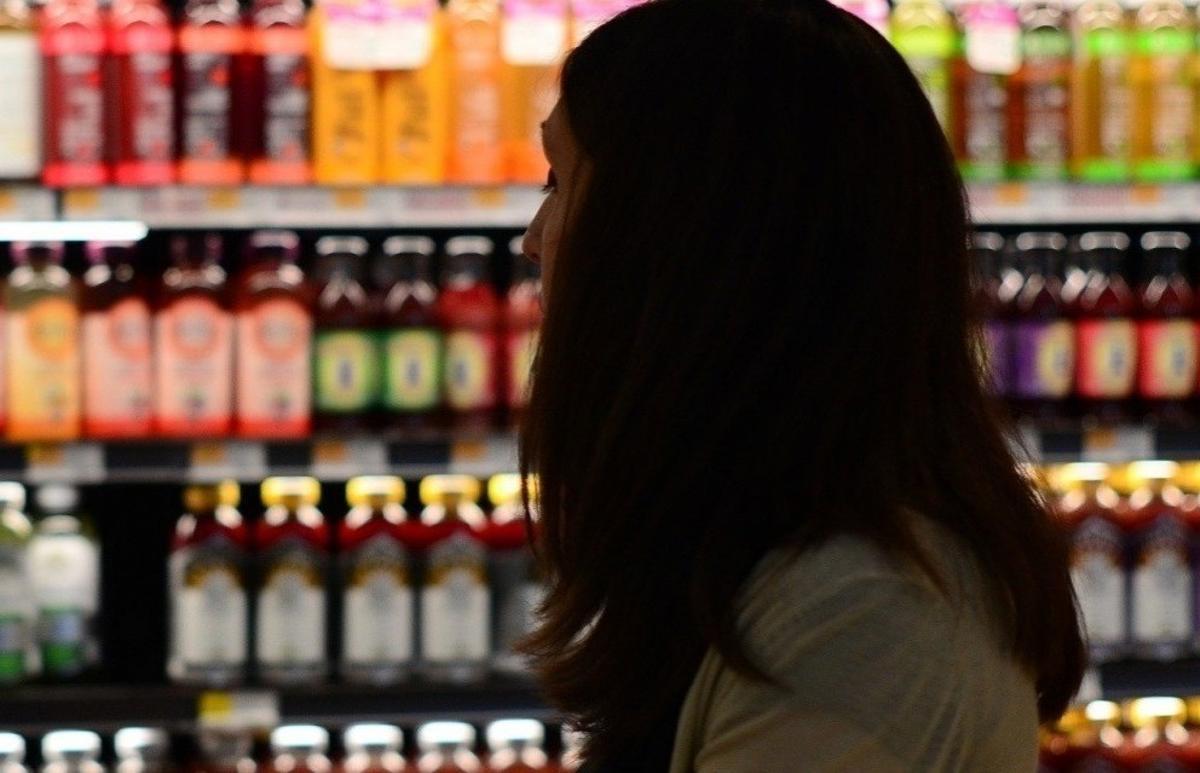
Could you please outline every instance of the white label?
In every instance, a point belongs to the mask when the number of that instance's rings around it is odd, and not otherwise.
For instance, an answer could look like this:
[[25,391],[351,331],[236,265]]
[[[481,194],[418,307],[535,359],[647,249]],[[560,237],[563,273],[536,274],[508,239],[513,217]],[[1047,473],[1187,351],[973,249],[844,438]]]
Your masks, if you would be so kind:
[[378,36],[388,44],[379,46],[375,53],[375,68],[383,70],[409,70],[422,68],[429,63],[433,52],[433,29],[431,20],[399,17],[385,20],[378,25]]
[[334,69],[357,70],[374,70],[376,66],[377,49],[379,45],[379,38],[376,31],[376,20],[364,11],[342,8],[332,4],[327,7],[321,34],[321,51],[325,64]]
[[345,662],[358,664],[407,662],[413,655],[413,626],[414,604],[412,590],[402,583],[396,573],[387,569],[380,568],[371,571],[345,593],[344,641],[343,649]]
[[40,608],[75,608],[89,614],[98,609],[99,582],[99,556],[95,545],[82,535],[57,535],[45,536],[35,535],[29,546],[28,564],[35,597]]
[[1119,644],[1124,640],[1125,578],[1120,566],[1114,562],[1109,554],[1100,552],[1077,556],[1071,573],[1088,638],[1094,644]]
[[315,582],[310,569],[277,565],[269,570],[268,579],[259,598],[257,617],[257,653],[259,661],[265,664],[290,664],[319,662],[324,658],[325,600],[322,587]]
[[0,94],[4,94],[4,110],[0,111],[0,178],[25,178],[36,177],[40,171],[41,109],[41,69],[36,35],[30,31],[0,31]]
[[567,38],[567,22],[563,16],[531,13],[518,16],[505,17],[502,27],[502,49],[504,59],[510,64],[524,66],[549,66],[557,63],[563,54]]
[[490,591],[485,582],[485,557],[482,545],[464,533],[458,533],[430,549],[426,583],[421,592],[422,654],[427,663],[487,659],[490,647]]
[[1140,642],[1174,642],[1189,638],[1191,631],[1192,597],[1192,576],[1186,563],[1181,561],[1178,552],[1170,550],[1158,550],[1142,557],[1142,563],[1133,573],[1131,606],[1134,638]]
[[1020,30],[1016,25],[997,22],[981,22],[968,25],[966,32],[966,58],[971,67],[978,72],[984,73],[1008,75],[1014,73],[1019,69],[1021,61]]
[[192,561],[192,551],[184,550],[171,556],[171,571],[173,616],[172,623],[172,647],[177,658],[185,665],[238,665],[246,662],[247,616],[246,593],[234,568],[216,562],[207,564]]

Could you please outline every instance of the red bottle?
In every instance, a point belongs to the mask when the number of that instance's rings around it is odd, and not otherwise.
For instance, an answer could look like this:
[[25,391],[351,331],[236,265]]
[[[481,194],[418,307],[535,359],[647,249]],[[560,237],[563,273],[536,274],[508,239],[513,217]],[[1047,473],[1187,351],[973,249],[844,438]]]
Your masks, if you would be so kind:
[[1062,284],[1058,274],[1067,242],[1062,233],[1021,233],[1014,242],[1020,263],[1026,267],[1025,280],[1013,303],[1011,392],[1015,408],[1024,415],[1042,419],[1058,417],[1064,413],[1063,401],[1070,395],[1075,365],[1075,333],[1061,298]]
[[343,735],[343,746],[346,752],[346,756],[342,764],[342,773],[403,773],[407,768],[402,752],[403,746],[403,735],[401,729],[393,725],[381,724],[355,724],[347,728]]
[[1137,373],[1137,333],[1134,321],[1137,311],[1136,298],[1122,275],[1130,239],[1125,234],[1116,232],[1091,232],[1079,237],[1079,248],[1092,255],[1098,270],[1093,272],[1079,299],[1076,332],[1077,361],[1075,388],[1083,414],[1104,421],[1118,421],[1128,413],[1128,403],[1134,392]]
[[270,743],[273,759],[263,773],[330,773],[332,765],[327,753],[329,744],[329,733],[323,728],[311,725],[283,725],[271,732]]
[[1191,771],[1200,768],[1200,755],[1195,734],[1187,729],[1188,710],[1184,700],[1167,697],[1155,697],[1136,700],[1131,703],[1128,710],[1129,722],[1134,731],[1124,749],[1123,758],[1128,771]]
[[499,332],[501,317],[500,303],[487,276],[488,263],[494,249],[490,239],[470,236],[453,238],[446,243],[439,314],[446,339],[445,398],[452,428],[470,431],[483,431],[493,426],[500,399]]
[[1190,245],[1190,238],[1182,232],[1149,232],[1141,240],[1147,277],[1138,289],[1139,310],[1138,331],[1138,393],[1148,414],[1163,421],[1183,422],[1188,419],[1187,401],[1197,389],[1198,331],[1195,319],[1195,296],[1186,274],[1186,253]]
[[1128,740],[1120,727],[1121,708],[1115,703],[1104,701],[1095,701],[1088,704],[1081,719],[1071,725],[1066,752],[1062,756],[1063,769],[1070,771],[1114,771],[1125,771],[1125,757],[1128,746]]
[[108,39],[112,54],[110,90],[110,136],[113,146],[111,154],[115,181],[123,185],[160,185],[172,182],[175,174],[173,65],[174,33],[170,17],[159,0],[114,0],[108,20]]
[[520,245],[521,236],[510,243],[510,251],[513,257],[512,283],[506,298],[504,313],[506,368],[507,373],[506,386],[507,404],[514,424],[518,421],[528,399],[529,381],[538,343],[538,333],[542,320],[540,266],[525,257]]
[[425,429],[434,425],[441,398],[444,340],[437,316],[437,290],[433,283],[431,263],[434,250],[433,242],[429,238],[396,236],[384,241],[382,258],[375,263],[376,282],[384,291],[381,308],[382,337],[380,342],[383,358],[382,405],[390,424],[403,429]]
[[549,763],[548,758],[543,749],[544,743],[544,729],[540,722],[530,719],[507,719],[493,722],[487,727],[486,734],[490,754],[487,767],[489,773],[542,773],[548,769]]
[[480,760],[471,750],[475,746],[476,730],[464,722],[431,722],[419,727],[417,731],[417,745],[421,754],[417,766],[420,773],[478,773],[483,770]]
[[[1006,269],[1004,262],[1004,239],[1000,234],[991,232],[976,232],[972,238],[971,251],[973,264],[978,274],[975,296],[975,301],[984,319],[984,341],[990,392],[998,398],[1006,398],[1011,390],[1014,301],[1024,279],[1016,272]],[[1005,281],[1014,276],[1016,281]]]
[[245,49],[245,33],[237,0],[187,0],[179,32],[180,74],[178,90],[179,154],[178,180],[186,184],[215,185],[236,185],[243,181],[243,166],[236,147],[235,106],[234,97],[237,60]]
[[104,185],[108,180],[108,170],[105,164],[103,66],[107,43],[99,4],[94,0],[50,0],[42,11],[40,25],[44,68],[43,72],[45,135],[43,179],[46,185],[58,187]]
[[312,181],[309,124],[311,98],[309,63],[309,37],[306,27],[306,14],[303,0],[256,0],[248,15],[247,54],[244,58],[245,74],[239,94],[240,109],[244,110],[249,179],[253,183],[269,185],[304,184]]

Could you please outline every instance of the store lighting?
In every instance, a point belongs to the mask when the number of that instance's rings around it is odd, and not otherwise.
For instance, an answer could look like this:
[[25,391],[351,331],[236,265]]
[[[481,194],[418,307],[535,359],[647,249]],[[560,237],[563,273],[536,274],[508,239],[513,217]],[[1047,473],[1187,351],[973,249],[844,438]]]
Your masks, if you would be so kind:
[[149,229],[145,223],[137,221],[15,221],[13,222],[0,222],[0,242],[29,241],[37,242],[46,241],[64,242],[83,241],[103,241],[122,242],[139,241],[148,235]]

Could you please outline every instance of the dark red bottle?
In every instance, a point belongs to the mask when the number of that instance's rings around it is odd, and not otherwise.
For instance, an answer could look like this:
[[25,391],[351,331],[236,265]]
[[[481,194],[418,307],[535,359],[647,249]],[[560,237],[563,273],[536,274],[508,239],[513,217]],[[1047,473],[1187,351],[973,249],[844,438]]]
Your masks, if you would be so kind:
[[1122,274],[1129,245],[1129,236],[1118,232],[1090,232],[1080,237],[1079,246],[1082,251],[1093,255],[1097,269],[1091,276],[1079,299],[1076,326],[1077,360],[1075,390],[1082,414],[1102,421],[1116,421],[1128,415],[1130,399],[1133,395],[1137,377],[1137,333],[1134,321],[1137,310],[1136,298]]
[[1023,415],[1041,419],[1060,417],[1065,413],[1064,401],[1070,396],[1075,364],[1075,336],[1072,322],[1067,315],[1061,296],[1062,284],[1059,275],[1067,242],[1062,233],[1030,232],[1018,235],[1014,242],[1020,264],[1025,267],[1025,280],[1013,303],[1012,381],[1011,392],[1016,410]]
[[1147,414],[1164,422],[1183,423],[1189,418],[1187,403],[1195,392],[1197,379],[1198,333],[1195,318],[1195,295],[1186,275],[1186,254],[1190,244],[1189,236],[1181,232],[1149,232],[1142,237],[1144,279],[1138,290],[1139,312],[1138,327],[1138,395]]

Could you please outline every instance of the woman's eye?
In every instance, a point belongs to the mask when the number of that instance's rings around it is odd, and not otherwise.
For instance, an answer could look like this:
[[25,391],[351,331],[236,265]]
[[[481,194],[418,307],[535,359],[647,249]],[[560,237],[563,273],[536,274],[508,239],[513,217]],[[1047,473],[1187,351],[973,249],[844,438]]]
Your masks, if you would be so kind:
[[543,193],[550,193],[557,189],[557,181],[556,176],[553,170],[549,170],[546,183],[543,188]]

